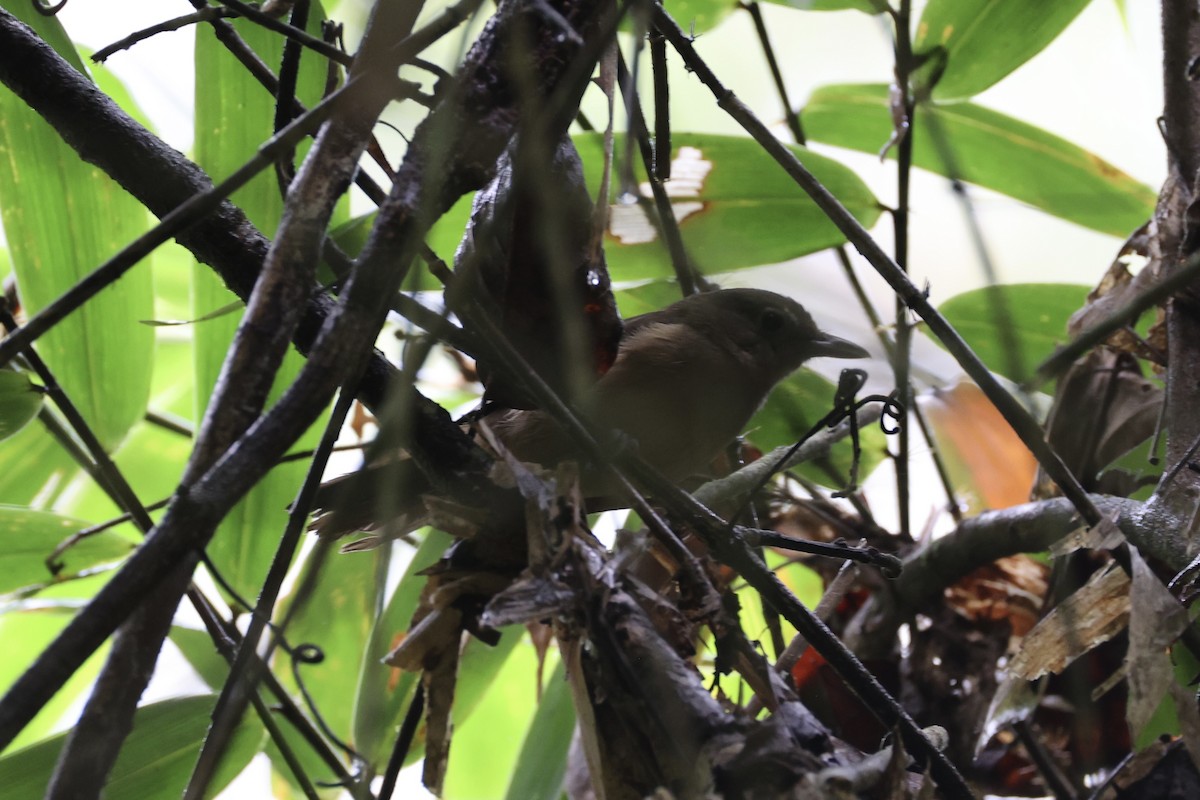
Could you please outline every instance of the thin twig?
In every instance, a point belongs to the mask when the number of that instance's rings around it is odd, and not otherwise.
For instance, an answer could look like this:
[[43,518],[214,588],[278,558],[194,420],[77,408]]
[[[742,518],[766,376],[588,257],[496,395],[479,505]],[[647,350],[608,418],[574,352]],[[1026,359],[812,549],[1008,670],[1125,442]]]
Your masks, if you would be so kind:
[[128,49],[141,42],[161,33],[176,31],[186,26],[207,22],[216,19],[235,17],[239,14],[231,9],[220,7],[206,7],[191,14],[180,16],[135,32],[93,53],[91,60],[96,63],[102,63],[116,53]]
[[[897,204],[893,212],[895,247],[895,263],[904,274],[908,273],[909,201],[913,151],[915,102],[911,91],[910,76],[913,59],[910,34],[911,16],[911,0],[902,0],[892,15],[894,24],[894,56],[895,88],[901,96],[893,101],[894,137],[898,138],[897,153]],[[911,499],[909,470],[911,459],[910,433],[906,418],[913,396],[911,377],[912,328],[908,320],[908,306],[898,294],[895,303],[895,345],[892,362],[895,376],[896,391],[901,409],[899,423],[898,452],[894,455],[900,536],[911,541]]]
[[[859,280],[844,246],[839,246],[835,251],[856,297],[871,323],[872,327],[890,360],[894,360],[895,344],[893,340],[888,334],[882,321]],[[927,445],[937,473],[947,497],[947,507],[956,521],[961,521],[961,510],[958,506],[956,493],[937,442],[932,436],[924,413],[919,403],[914,400],[909,409],[916,418]]]
[[[845,562],[828,586],[812,612],[821,621],[827,621],[837,609],[859,575],[860,569],[852,562]],[[774,668],[781,673],[789,673],[808,648],[808,643],[802,634],[797,633],[777,661]]]
[[[630,133],[635,137],[651,189],[656,213],[652,218],[665,244],[683,295],[688,296],[695,293],[706,284],[687,251],[672,204],[662,181],[657,177],[655,152],[651,145],[642,108],[623,58],[618,57],[618,78],[623,92],[630,93],[625,102],[630,115]],[[663,151],[659,148],[657,158],[663,157]],[[670,150],[665,155],[669,161]]]
[[187,421],[164,412],[148,409],[145,414],[146,422],[159,428],[172,432],[189,439],[193,438],[194,430],[191,424]]
[[881,569],[887,577],[894,577],[899,575],[902,568],[902,561],[894,555],[882,552],[872,547],[861,548],[838,542],[823,542],[798,539],[775,531],[738,526],[737,530],[751,546],[763,546],[867,564]]
[[400,729],[377,796],[378,800],[392,800],[398,776],[417,733],[424,709],[424,685],[419,681]]
[[267,29],[278,33],[331,60],[346,66],[351,66],[354,62],[354,57],[329,44],[321,39],[313,36],[294,24],[288,24],[266,14],[254,7],[236,0],[217,0],[223,5],[237,12],[237,14]]
[[1019,383],[1026,377],[1026,368],[1007,296],[1000,288],[999,274],[984,236],[979,217],[966,185],[961,178],[957,156],[936,113],[931,110],[922,117],[925,123],[923,129],[933,143],[961,210],[976,257],[984,273],[986,298],[994,332],[1004,358],[1004,366],[1010,376]]
[[764,53],[778,95],[782,106],[785,121],[796,143],[800,145],[806,145],[806,139],[799,116],[791,103],[783,77],[762,13],[761,7],[757,0],[740,3],[740,7],[749,13],[753,20],[757,36]]

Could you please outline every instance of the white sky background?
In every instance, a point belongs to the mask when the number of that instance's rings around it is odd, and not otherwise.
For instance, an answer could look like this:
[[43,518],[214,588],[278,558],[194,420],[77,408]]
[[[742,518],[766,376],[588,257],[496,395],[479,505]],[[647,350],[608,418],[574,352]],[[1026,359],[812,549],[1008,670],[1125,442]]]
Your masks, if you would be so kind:
[[[1155,122],[1162,110],[1158,4],[1134,0],[1128,3],[1128,22],[1122,21],[1115,0],[1094,0],[1062,37],[1031,62],[975,100],[1048,130],[1089,149],[1157,190],[1165,174],[1164,149]],[[1060,282],[1095,284],[1122,242],[1051,217],[992,192],[970,190],[1002,282]],[[794,104],[801,104],[813,88],[831,83],[887,81],[891,76],[891,49],[882,23],[855,12],[801,13],[766,4],[763,8]],[[945,180],[914,171],[910,260],[917,285],[928,280],[935,303],[985,283],[973,254],[958,205]],[[108,65],[125,83],[165,140],[186,153],[192,142],[192,30],[162,35],[109,58]],[[714,31],[702,32],[696,47],[720,78],[784,136],[779,106],[747,13],[734,13]],[[187,2],[159,2],[72,0],[60,16],[73,38],[94,51],[138,29],[193,10]],[[741,274],[739,283],[786,284],[793,270],[832,276],[804,300],[823,326],[864,343],[874,342],[866,321],[844,311],[856,307],[831,256],[817,255],[795,264]],[[739,127],[714,105],[711,95],[693,76],[675,74],[671,85],[674,129],[739,134]],[[895,201],[895,166],[865,155],[819,148],[854,167],[886,204]],[[939,350],[918,350],[918,365],[943,380],[953,380],[958,368]],[[892,294],[866,267],[859,272],[880,309],[890,309]],[[226,797],[262,797],[263,769],[227,792]],[[923,510],[943,501],[932,488],[928,498],[914,498],[914,524],[919,524]],[[885,215],[873,231],[885,248],[892,246],[889,220]],[[462,39],[453,36],[442,44],[442,53],[451,58]],[[415,781],[402,790],[405,797],[420,797]],[[600,105],[588,106],[592,120],[601,121]],[[386,146],[394,135],[381,128],[380,137]],[[364,0],[346,0],[345,6],[365,6]]]

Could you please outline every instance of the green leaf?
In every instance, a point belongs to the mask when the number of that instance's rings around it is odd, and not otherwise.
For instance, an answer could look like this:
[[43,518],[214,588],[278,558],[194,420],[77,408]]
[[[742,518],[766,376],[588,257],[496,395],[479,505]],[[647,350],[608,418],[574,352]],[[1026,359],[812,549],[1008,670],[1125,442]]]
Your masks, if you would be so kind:
[[570,687],[566,679],[564,665],[560,662],[551,675],[539,701],[532,723],[528,730],[515,766],[515,770],[505,796],[509,800],[557,800],[562,796],[567,756],[575,725],[575,714]]
[[933,97],[940,100],[965,99],[981,92],[999,81],[1039,52],[1058,36],[1090,1],[1083,0],[929,0],[916,27],[913,48],[916,54],[930,56],[930,64],[918,74],[918,82],[937,81],[933,88]]
[[768,551],[768,566],[775,571],[782,581],[802,603],[811,608],[817,605],[825,591],[825,585],[822,576],[811,567],[803,563],[794,561],[790,557],[785,557],[774,551]]
[[[0,217],[8,243],[23,305],[30,315],[45,307],[146,229],[147,214],[144,208],[101,171],[83,162],[45,121],[8,90],[0,87]],[[152,364],[153,334],[138,323],[152,308],[151,273],[140,264],[38,340],[39,352],[107,450],[113,450],[146,408]],[[81,71],[83,66],[56,18],[39,15],[29,3],[9,2],[5,5]]]
[[1129,30],[1129,25],[1127,4],[1126,0],[1114,0],[1123,25],[1128,33]]
[[[678,133],[673,136],[673,178],[669,185],[683,240],[697,266],[707,274],[784,261],[844,243],[845,238],[812,201],[755,141],[747,137]],[[615,204],[604,246],[612,280],[626,281],[675,275],[664,246],[638,206]],[[854,172],[835,161],[798,146],[788,146],[804,165],[839,199],[864,226],[870,227],[878,218],[882,206]],[[591,134],[574,138],[585,166],[585,175],[592,190],[599,186],[603,147],[601,135]]]
[[13,506],[0,506],[0,594],[41,586],[75,577],[85,570],[116,561],[128,555],[134,547],[129,541],[109,531],[85,538],[69,549],[61,557],[62,569],[54,576],[44,561],[60,543],[78,531],[88,527],[88,523],[51,513]]
[[28,374],[8,369],[0,369],[0,440],[6,439],[16,434],[37,415],[42,406],[43,393],[30,381]]
[[[957,103],[945,105],[920,105],[914,121],[914,164],[924,169],[984,186],[1091,229],[1122,237],[1142,224],[1154,211],[1155,192],[1097,156],[1061,138],[1016,119],[975,104]],[[869,153],[878,153],[893,131],[886,84],[853,84],[822,87],[814,93],[801,114],[806,133],[814,140]],[[940,133],[947,146],[940,149],[934,135]],[[888,156],[895,158],[894,147]]]
[[469,717],[460,723],[462,716],[460,707],[466,699],[461,691],[456,694],[453,717],[456,723],[445,783],[444,797],[448,800],[499,796],[501,787],[508,784],[537,706],[538,684],[537,654],[528,637],[518,630],[505,632],[505,639],[515,632],[521,635],[512,637],[520,642],[504,660],[503,667],[488,682],[490,689],[474,707]]
[[[433,529],[426,529],[424,539],[409,563],[385,610],[377,619],[365,652],[355,704],[354,735],[356,745],[369,762],[382,769],[389,755],[395,736],[411,702],[419,675],[401,671],[382,662],[383,657],[396,646],[410,627],[412,617],[427,579],[420,572],[434,564],[455,540],[447,534]],[[454,715],[456,726],[468,720],[492,687],[511,654],[524,640],[521,629],[504,630],[498,645],[492,647],[470,638],[461,653],[455,696]],[[415,762],[424,753],[423,731],[410,751],[406,764]],[[347,558],[362,558],[361,554],[348,554]]]
[[173,625],[169,634],[171,641],[178,647],[180,651],[206,684],[213,690],[220,690],[229,674],[229,664],[217,650],[210,635],[203,630]]
[[[273,134],[274,99],[224,47],[207,27],[197,30],[196,55],[196,161],[215,179],[222,179],[255,155],[258,146]],[[287,522],[287,507],[296,494],[307,468],[303,460],[277,466],[226,516],[206,552],[229,583],[251,603],[266,574],[281,531]],[[230,314],[192,325],[195,346],[196,419],[201,419],[242,315]],[[268,236],[276,229],[283,209],[277,176],[271,171],[259,175],[231,198]],[[203,317],[237,299],[207,267],[194,267],[191,318]],[[269,64],[279,64],[283,42],[278,35],[241,19],[233,22],[242,37]],[[325,83],[325,62],[308,52],[301,63],[297,94],[309,106],[320,99]],[[289,352],[275,380],[269,403],[274,401],[297,375],[304,362],[298,354]],[[314,448],[319,437],[319,423],[297,442],[296,449]],[[319,31],[321,15],[315,3],[308,30]]]
[[[361,554],[339,554],[335,547],[321,565],[309,557],[298,579],[296,591],[282,603],[284,617],[292,619],[286,630],[288,640],[293,648],[306,644],[319,647],[322,658],[318,663],[300,664],[299,672],[309,695],[328,726],[343,740],[350,740],[356,675],[360,673],[375,611],[374,600],[381,550]],[[305,593],[303,605],[294,608],[303,588],[313,576],[316,569],[315,581]],[[290,668],[280,670],[285,673],[284,685],[295,687]],[[286,664],[289,656],[281,651],[276,656],[276,662]]]
[[[1012,284],[970,291],[954,296],[939,306],[939,310],[956,329],[990,369],[1016,382],[1028,377],[1028,372],[1053,352],[1057,346],[1068,340],[1066,329],[1068,318],[1083,305],[1090,289],[1086,286],[1063,284]],[[1001,331],[1006,331],[1014,345],[1014,352],[1007,351]]]
[[[133,729],[123,747],[105,787],[105,797],[153,800],[181,797],[207,731],[216,696],[204,695],[169,700],[142,707],[136,713]],[[0,758],[0,785],[4,785],[6,795],[15,798],[42,797],[66,737],[65,733]],[[238,727],[206,795],[213,798],[247,765],[260,746],[263,736],[262,728],[256,717],[248,715]]]
[[628,320],[634,317],[659,310],[683,298],[677,281],[671,280],[658,280],[614,292],[623,318]]
[[[138,496],[147,504],[169,498],[176,488],[191,449],[191,440],[178,434],[147,423],[141,423],[133,428],[126,442],[114,457],[114,462]],[[111,497],[92,481],[86,481],[80,489],[68,493],[56,506],[57,510],[85,519],[102,521],[113,518],[123,513],[114,503]],[[127,522],[113,528],[139,541],[142,537],[133,523]],[[161,516],[161,510],[152,512],[152,517]]]
[[737,0],[665,0],[664,7],[677,22],[683,30],[698,34],[708,32],[717,26],[725,17],[738,8]]
[[529,645],[524,629],[519,626],[503,628],[500,640],[494,647],[475,639],[469,639],[463,649],[460,662],[454,709],[455,718],[464,723],[481,707],[490,692],[495,691],[500,675],[513,655],[523,646]]
[[[386,764],[392,743],[411,700],[418,676],[414,673],[405,673],[381,661],[398,644],[400,638],[408,628],[427,578],[419,573],[434,564],[454,541],[447,533],[425,528],[424,539],[412,557],[384,612],[376,617],[364,655],[354,705],[353,731],[356,745],[369,762],[376,765]],[[363,558],[362,553],[342,556],[348,558]],[[423,744],[414,750],[423,751]]]
[[[62,631],[78,611],[80,600],[49,602],[40,595],[37,600],[25,603],[0,615],[0,641],[4,642],[4,658],[0,660],[0,691],[6,691],[33,663],[42,652]],[[7,752],[11,753],[41,740],[51,732],[62,727],[61,720],[86,690],[90,690],[101,666],[107,657],[109,646],[106,642],[71,677],[52,699],[16,737]],[[84,581],[69,584],[74,588],[80,587]]]
[[37,500],[42,508],[80,471],[70,456],[40,423],[27,426],[13,436],[0,442],[0,498],[14,505],[28,505]]
[[[717,273],[784,261],[844,243],[846,238],[781,168],[751,138],[689,133],[673,134],[674,177],[669,185],[683,240],[697,266],[705,273]],[[639,207],[615,203],[604,247],[610,276],[618,282],[671,277],[675,274],[666,251]],[[867,228],[878,219],[882,207],[863,181],[850,169],[836,161],[798,146],[788,145],[801,161]],[[470,217],[470,198],[463,198],[434,225],[426,241],[447,263],[451,263]],[[585,179],[594,197],[599,188],[603,161],[602,135],[584,134],[573,138],[584,164]],[[360,251],[374,216],[369,214],[337,229],[332,235],[351,255]],[[442,286],[422,270],[414,269],[406,289],[440,290]],[[622,152],[621,136],[617,137],[616,152]],[[639,162],[636,173],[645,179]]]
[[[766,453],[776,447],[792,444],[809,433],[813,425],[832,410],[836,386],[811,371],[801,370],[788,378],[775,388],[760,411],[753,417],[747,429],[749,438]],[[825,486],[840,489],[844,488],[853,462],[853,444],[848,438],[833,446],[828,460],[803,464],[796,470],[802,475]],[[876,424],[860,429],[861,452],[858,476],[860,480],[866,477],[884,457],[886,446],[884,435]]]
[[825,11],[856,10],[871,14],[879,14],[887,9],[886,0],[767,0],[778,5],[783,5],[802,10]]

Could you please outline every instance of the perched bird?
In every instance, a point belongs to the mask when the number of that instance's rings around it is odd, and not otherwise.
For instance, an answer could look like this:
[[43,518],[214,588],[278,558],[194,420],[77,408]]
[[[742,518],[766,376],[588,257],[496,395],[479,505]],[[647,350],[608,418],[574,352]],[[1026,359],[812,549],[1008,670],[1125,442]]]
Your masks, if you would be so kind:
[[[661,310],[627,320],[614,364],[577,403],[584,418],[598,432],[618,430],[636,446],[638,455],[676,483],[702,471],[742,429],[778,382],[813,357],[862,358],[868,354],[862,347],[821,331],[799,303],[776,293],[754,289],[729,289],[689,296]],[[568,436],[548,412],[506,409],[491,412],[482,419],[519,460],[550,466],[579,456]],[[356,473],[325,485],[317,505],[329,512],[315,523],[317,530],[326,535],[351,531],[368,519],[377,491]],[[620,493],[605,470],[584,462],[581,473],[582,490],[586,497],[609,497]]]

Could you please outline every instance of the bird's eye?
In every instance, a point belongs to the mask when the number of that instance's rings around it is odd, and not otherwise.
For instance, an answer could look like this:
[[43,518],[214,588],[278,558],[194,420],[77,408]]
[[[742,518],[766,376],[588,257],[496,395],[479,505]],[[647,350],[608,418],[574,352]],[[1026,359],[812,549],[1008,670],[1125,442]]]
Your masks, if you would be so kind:
[[786,320],[784,313],[777,309],[771,308],[767,308],[761,312],[759,321],[760,329],[764,332],[769,334],[777,332],[783,328]]

